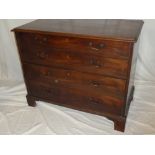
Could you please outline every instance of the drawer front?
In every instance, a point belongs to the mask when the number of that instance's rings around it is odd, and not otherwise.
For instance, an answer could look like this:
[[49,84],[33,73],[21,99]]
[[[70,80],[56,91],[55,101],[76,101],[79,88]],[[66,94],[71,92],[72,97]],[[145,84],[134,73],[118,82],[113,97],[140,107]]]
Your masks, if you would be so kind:
[[57,67],[62,68],[77,70],[79,71],[91,73],[95,73],[109,76],[121,78],[126,78],[127,76],[128,61],[123,59],[104,58],[104,57],[93,54],[84,54],[81,52],[75,50],[75,51],[66,50],[62,49],[57,49],[46,47],[47,48],[40,47],[34,48],[32,47],[28,49],[24,48],[23,49],[21,53],[22,61],[27,62],[44,65]]
[[31,94],[31,95],[39,98],[48,99],[52,101],[52,102],[56,102],[57,104],[62,105],[68,107],[75,108],[73,109],[79,108],[76,110],[89,109],[96,111],[105,112],[121,115],[122,105],[122,101],[120,101],[109,96],[100,97],[93,95],[88,94],[84,91],[83,91],[76,89],[71,88],[59,87],[50,86],[46,83],[35,81],[28,80],[28,86],[30,87],[30,91],[29,94]]
[[34,47],[38,46],[47,47],[67,49],[72,50],[76,50],[80,51],[84,53],[88,53],[86,52],[92,53],[106,57],[113,58],[119,58],[128,59],[131,50],[130,48],[130,44],[125,42],[114,41],[97,39],[76,38],[74,37],[55,36],[42,34],[25,33],[21,33],[20,36],[21,42],[24,43],[25,47],[23,48],[28,48],[33,45]]
[[25,77],[28,79],[32,79],[36,81],[47,81],[50,85],[66,87],[75,87],[79,89],[88,89],[92,91],[106,93],[115,94],[113,95],[122,99],[124,95],[125,89],[126,80],[117,79],[108,77],[100,76],[102,75],[89,74],[81,72],[68,70],[63,69],[51,68],[36,65],[24,64],[23,63],[23,68],[25,73]]
[[41,87],[43,86],[50,90],[49,91],[50,92],[53,88],[53,90],[58,89],[65,89],[66,93],[69,89],[74,95],[74,93],[85,97],[86,98],[95,102],[105,104],[106,106],[113,107],[113,106],[118,108],[122,106],[124,98],[125,82],[124,80],[110,78],[97,75],[89,74],[73,71],[58,69],[53,68],[53,69],[46,67],[44,67],[33,65],[24,64],[23,66],[25,77],[29,82],[28,86],[30,91],[31,91],[32,95],[39,96],[42,94],[44,95],[40,97],[50,97],[50,93],[48,93],[48,91],[38,93],[38,91],[42,91],[42,89],[38,90],[37,92],[33,90],[33,85],[35,82],[37,86],[37,84]]

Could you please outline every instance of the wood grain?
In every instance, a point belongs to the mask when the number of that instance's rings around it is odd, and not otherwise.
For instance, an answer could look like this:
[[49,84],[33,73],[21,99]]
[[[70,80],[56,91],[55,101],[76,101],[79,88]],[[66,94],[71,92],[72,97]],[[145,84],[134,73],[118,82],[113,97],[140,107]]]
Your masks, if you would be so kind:
[[109,39],[112,40],[119,40],[123,41],[136,42],[143,24],[143,20],[130,20],[110,19],[60,19],[51,19],[49,20],[37,20],[14,29],[13,31],[24,32],[46,33],[55,34],[61,36],[68,36],[85,37],[89,38],[88,37],[92,38],[92,37]]
[[[51,44],[51,46],[40,46],[40,45],[36,43],[36,44],[26,41],[25,41],[21,39],[20,42],[21,52],[22,50],[21,55],[22,61],[32,63],[49,66],[69,69],[86,72],[90,73],[94,73],[113,77],[126,79],[127,77],[128,60],[126,59],[119,59],[114,58],[116,56],[112,56],[113,58],[109,58],[104,56],[101,52],[99,53],[96,51],[90,52],[89,50],[81,51],[81,47],[78,48],[78,45],[77,47],[73,49],[72,46],[68,45],[68,49],[61,49],[57,44],[57,46],[53,48]],[[28,36],[26,40],[30,40]],[[109,52],[110,54],[110,49]]]
[[28,104],[31,106],[36,106],[35,101],[41,100],[67,107],[107,117],[114,122],[114,129],[121,131],[125,131],[125,125],[130,103],[133,98],[134,91],[134,87],[133,83],[137,53],[138,50],[134,44],[138,38],[143,24],[143,22],[139,20],[38,20],[14,29],[22,65],[24,77],[28,92],[27,97]]
[[32,79],[39,82],[39,81],[43,80],[46,81],[50,81],[52,85],[57,85],[69,87],[69,86],[78,87],[78,86],[82,87],[83,90],[84,86],[86,89],[92,89],[96,91],[98,91],[97,90],[101,92],[105,90],[105,91],[115,92],[116,94],[120,94],[124,95],[126,80],[112,78],[99,75],[95,74],[90,74],[82,72],[64,69],[51,68],[38,65],[24,63],[23,66],[25,74],[25,77],[28,79]]
[[31,44],[35,47],[34,48],[40,47],[41,48],[46,48],[47,44],[49,48],[59,48],[72,51],[82,52],[84,54],[90,54],[90,53],[104,57],[116,58],[120,58],[125,59],[129,58],[130,50],[130,44],[132,43],[116,41],[112,41],[101,39],[91,39],[83,38],[83,39],[75,37],[67,37],[44,34],[28,33],[22,33],[22,32],[18,34],[20,34],[20,38],[21,44],[24,43],[23,45],[24,47],[22,48],[29,48],[30,43]]

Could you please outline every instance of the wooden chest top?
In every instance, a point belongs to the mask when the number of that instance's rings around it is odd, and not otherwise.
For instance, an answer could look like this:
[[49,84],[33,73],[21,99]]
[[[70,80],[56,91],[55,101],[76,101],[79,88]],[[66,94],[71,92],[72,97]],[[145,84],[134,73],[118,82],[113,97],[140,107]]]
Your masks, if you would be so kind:
[[108,19],[51,19],[49,20],[37,20],[19,27],[16,28],[12,31],[32,32],[30,31],[41,33],[51,33],[57,35],[77,36],[82,37],[87,37],[91,36],[99,38],[117,40],[122,40],[132,42],[136,42],[137,39],[139,35],[143,22],[142,20],[128,20]]

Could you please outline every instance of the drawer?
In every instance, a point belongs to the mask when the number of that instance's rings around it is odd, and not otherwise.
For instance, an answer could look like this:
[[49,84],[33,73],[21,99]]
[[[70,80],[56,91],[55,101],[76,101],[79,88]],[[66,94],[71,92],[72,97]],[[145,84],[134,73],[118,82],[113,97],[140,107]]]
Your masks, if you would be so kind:
[[29,50],[25,50],[26,48],[23,49],[21,53],[22,61],[32,63],[49,66],[52,66],[61,68],[77,70],[79,71],[104,75],[120,78],[126,78],[127,76],[128,62],[128,60],[123,59],[119,59],[107,58],[93,54],[84,54],[81,52],[75,50],[73,51],[61,49],[57,49],[46,47],[47,48],[39,47],[37,48],[29,48]]
[[23,67],[26,79],[30,79],[36,81],[43,81],[48,82],[49,85],[57,86],[62,87],[77,88],[81,90],[91,91],[95,94],[96,93],[109,94],[113,95],[115,97],[122,99],[124,95],[125,89],[126,80],[118,79],[108,77],[100,76],[102,75],[89,74],[81,72],[69,70],[53,68],[44,67],[44,66],[35,65],[25,64],[24,62]]
[[41,46],[45,48],[48,46],[49,47],[55,48],[59,48],[73,50],[77,50],[86,53],[88,52],[93,53],[104,56],[105,57],[115,58],[119,58],[128,59],[129,57],[131,48],[129,43],[125,42],[115,41],[106,40],[96,39],[78,38],[61,36],[57,36],[41,34],[25,33],[21,33],[20,36],[21,43],[24,47],[25,49],[29,50],[29,48],[31,49],[32,47],[37,48],[35,47]]
[[40,98],[45,99],[47,99],[53,102],[63,106],[80,110],[92,110],[98,112],[105,112],[112,113],[120,115],[121,113],[123,101],[120,100],[116,98],[114,98],[110,96],[104,96],[104,95],[101,97],[93,95],[94,94],[91,95],[85,91],[84,90],[82,91],[77,89],[61,87],[49,86],[48,83],[46,83],[35,81],[28,80],[28,85],[26,86],[30,87],[29,92],[30,95]]
[[[116,79],[100,76],[73,71],[64,70],[60,69],[50,68],[33,65],[24,64],[23,66],[25,77],[27,82],[27,86],[31,95],[44,98],[49,98],[53,99],[55,97],[61,98],[61,95],[65,95],[64,96],[62,100],[62,103],[64,98],[65,101],[65,97],[67,94],[66,100],[68,100],[70,96],[70,95],[77,96],[83,99],[84,99],[82,103],[86,102],[90,104],[92,102],[99,104],[116,109],[118,109],[116,111],[122,107],[124,99],[125,82],[124,80]],[[77,101],[79,101],[78,98]]]

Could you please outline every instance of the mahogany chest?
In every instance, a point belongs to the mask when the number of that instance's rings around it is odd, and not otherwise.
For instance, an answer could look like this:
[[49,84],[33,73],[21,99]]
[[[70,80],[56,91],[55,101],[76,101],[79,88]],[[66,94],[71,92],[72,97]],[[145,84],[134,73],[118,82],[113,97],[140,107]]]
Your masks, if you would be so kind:
[[136,44],[144,21],[138,20],[131,20],[85,19],[80,19],[76,20],[72,19],[65,20],[57,19],[52,19],[50,20],[37,20],[14,29],[17,44],[21,60],[23,72],[28,94],[27,95],[27,101],[30,106],[36,106],[36,101],[40,100],[50,102],[62,106],[107,117],[114,122],[114,130],[124,131],[125,125],[130,103],[133,98],[134,88],[134,76],[138,44]]

